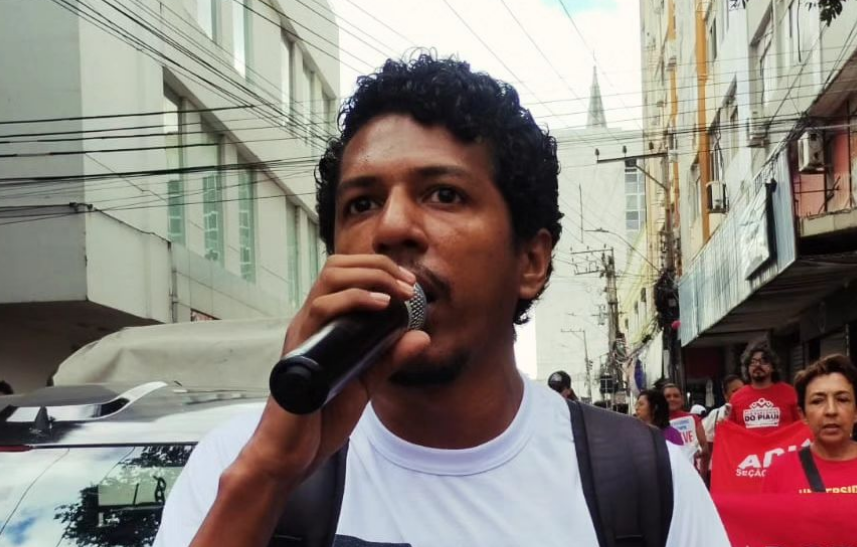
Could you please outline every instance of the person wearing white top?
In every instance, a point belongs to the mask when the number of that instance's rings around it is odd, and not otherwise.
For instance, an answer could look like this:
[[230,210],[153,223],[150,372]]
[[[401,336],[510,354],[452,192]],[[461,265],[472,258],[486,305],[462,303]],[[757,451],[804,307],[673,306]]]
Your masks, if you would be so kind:
[[[316,195],[320,231],[330,256],[285,335],[284,354],[293,350],[337,316],[383,309],[394,299],[408,300],[418,281],[428,300],[427,322],[422,331],[408,331],[380,359],[316,413],[291,415],[271,400],[262,413],[222,427],[198,446],[168,498],[156,543],[157,547],[262,547],[268,543],[288,497],[306,477],[348,442],[344,491],[334,542],[335,547],[382,545],[416,546],[597,545],[596,532],[583,495],[567,403],[543,386],[531,385],[517,371],[514,355],[515,326],[527,322],[529,309],[546,287],[560,230],[556,143],[520,104],[515,89],[454,59],[439,59],[424,53],[408,61],[387,61],[379,71],[362,79],[340,114],[341,135],[330,141],[318,167]],[[667,546],[728,547],[727,536],[704,486],[685,462],[669,451],[675,500]]]
[[746,385],[738,375],[727,375],[721,383],[725,400],[725,404],[711,411],[703,420],[703,426],[705,430],[706,438],[712,443],[714,442],[717,425],[728,418],[731,411],[731,406],[729,402],[733,394]]

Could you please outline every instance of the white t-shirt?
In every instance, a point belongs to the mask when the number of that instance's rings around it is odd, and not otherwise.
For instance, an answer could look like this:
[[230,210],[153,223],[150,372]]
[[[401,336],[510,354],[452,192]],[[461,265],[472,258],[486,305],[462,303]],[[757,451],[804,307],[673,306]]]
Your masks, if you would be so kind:
[[716,426],[723,420],[727,419],[731,411],[731,406],[727,403],[709,413],[703,420],[703,425],[706,437],[709,443],[714,442],[716,431]]
[[[381,423],[369,405],[350,439],[343,501],[335,547],[383,545],[424,547],[431,546],[491,546],[520,545],[597,547],[596,535],[581,487],[568,408],[559,394],[526,379],[523,400],[516,417],[504,433],[483,445],[463,450],[434,449],[411,444],[393,435]],[[260,414],[238,418],[213,432],[199,444],[169,496],[154,547],[185,547],[190,543],[215,498],[219,475],[231,464],[256,427]],[[669,447],[675,494],[674,513],[668,541],[669,547],[729,547],[727,536],[711,499],[700,478],[675,447]]]

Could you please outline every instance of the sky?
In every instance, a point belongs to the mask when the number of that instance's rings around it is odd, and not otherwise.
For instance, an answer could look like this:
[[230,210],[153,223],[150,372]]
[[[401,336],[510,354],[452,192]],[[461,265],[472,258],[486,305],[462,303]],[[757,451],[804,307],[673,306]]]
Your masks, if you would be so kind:
[[[551,130],[585,125],[593,68],[597,69],[608,125],[615,128],[640,129],[641,109],[639,0],[331,0],[340,28],[341,68],[341,93],[344,98],[351,93],[357,76],[374,70],[389,57],[399,58],[419,48],[431,48],[441,56],[454,55],[495,77],[513,84],[540,124]],[[534,321],[520,330],[516,351],[519,369],[535,378],[536,363]]]

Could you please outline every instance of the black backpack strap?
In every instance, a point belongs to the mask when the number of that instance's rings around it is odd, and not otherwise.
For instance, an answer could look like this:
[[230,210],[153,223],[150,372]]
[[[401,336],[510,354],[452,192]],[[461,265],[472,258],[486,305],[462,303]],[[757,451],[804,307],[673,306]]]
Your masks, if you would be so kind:
[[818,469],[816,465],[809,446],[804,446],[799,452],[799,456],[803,469],[812,491],[816,493],[826,493],[826,489],[824,485]]
[[583,492],[594,524],[600,547],[665,547],[673,513],[673,490],[671,466],[665,439],[660,431],[636,419],[590,405],[568,401]]
[[347,444],[322,465],[291,494],[268,547],[332,547],[339,519],[344,490],[348,446]]

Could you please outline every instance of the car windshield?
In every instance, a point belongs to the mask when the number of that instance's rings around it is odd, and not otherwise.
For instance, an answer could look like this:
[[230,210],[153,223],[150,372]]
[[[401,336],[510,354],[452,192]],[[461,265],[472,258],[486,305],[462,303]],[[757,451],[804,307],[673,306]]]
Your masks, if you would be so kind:
[[44,448],[18,452],[0,452],[0,547],[22,546],[31,547],[55,546],[60,547],[148,547],[153,541],[160,522],[164,501],[192,450],[191,445],[156,445],[145,446]]

